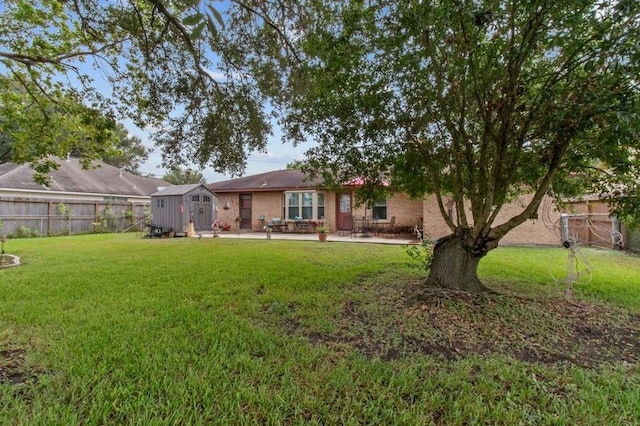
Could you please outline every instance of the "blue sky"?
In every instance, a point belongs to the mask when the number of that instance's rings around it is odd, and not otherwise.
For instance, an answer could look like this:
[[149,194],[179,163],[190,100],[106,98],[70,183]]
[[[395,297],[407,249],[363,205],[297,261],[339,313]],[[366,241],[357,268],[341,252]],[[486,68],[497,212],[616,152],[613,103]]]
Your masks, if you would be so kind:
[[[282,144],[281,139],[281,133],[278,128],[274,125],[274,135],[269,137],[266,153],[253,153],[249,155],[246,169],[244,175],[251,175],[276,170],[285,169],[287,164],[304,158],[304,152],[309,148],[309,144],[305,144],[295,147],[289,143]],[[149,156],[148,160],[140,167],[140,172],[145,175],[152,174],[160,177],[167,171],[161,167],[162,158],[160,149],[156,148]],[[122,122],[131,134],[140,138],[147,148],[154,148],[148,132],[141,129],[129,122]],[[208,183],[218,182],[224,180],[231,179],[231,176],[217,173],[210,168],[202,170],[193,165],[187,165],[185,166],[200,171],[203,175]]]

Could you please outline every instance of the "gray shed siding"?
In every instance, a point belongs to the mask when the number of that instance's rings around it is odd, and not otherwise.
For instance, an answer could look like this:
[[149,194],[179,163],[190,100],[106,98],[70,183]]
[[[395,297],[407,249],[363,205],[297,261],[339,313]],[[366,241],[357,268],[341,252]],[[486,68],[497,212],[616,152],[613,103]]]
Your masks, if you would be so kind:
[[214,218],[214,207],[217,201],[215,195],[208,188],[203,185],[184,185],[171,187],[151,195],[152,203],[152,223],[156,226],[161,226],[163,231],[187,232],[190,220],[193,220],[194,226],[194,230],[197,232],[209,230]]
[[152,223],[157,226],[161,226],[163,231],[167,231],[172,230],[178,232],[186,232],[186,224],[183,230],[183,220],[182,215],[179,210],[179,206],[182,200],[182,196],[171,195],[163,196],[152,196],[152,204],[151,208],[152,212]]

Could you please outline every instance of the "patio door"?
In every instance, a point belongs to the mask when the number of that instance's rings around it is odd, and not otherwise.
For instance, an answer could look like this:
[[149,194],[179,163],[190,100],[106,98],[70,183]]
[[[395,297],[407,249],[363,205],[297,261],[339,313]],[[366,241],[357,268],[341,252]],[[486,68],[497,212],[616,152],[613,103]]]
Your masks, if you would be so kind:
[[252,225],[251,221],[252,215],[252,194],[239,194],[239,209],[240,225],[240,229],[252,229]]
[[337,231],[350,231],[352,228],[353,219],[352,216],[352,193],[346,193],[344,194],[337,194],[337,203],[336,201],[337,208],[336,217]]

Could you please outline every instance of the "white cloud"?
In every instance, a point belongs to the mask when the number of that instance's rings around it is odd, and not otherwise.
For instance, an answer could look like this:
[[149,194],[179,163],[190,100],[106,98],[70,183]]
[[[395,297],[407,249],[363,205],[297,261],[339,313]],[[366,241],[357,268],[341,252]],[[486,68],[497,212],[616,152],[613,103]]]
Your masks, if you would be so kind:
[[209,76],[213,78],[215,81],[220,82],[226,82],[227,78],[225,74],[219,71],[205,70]]

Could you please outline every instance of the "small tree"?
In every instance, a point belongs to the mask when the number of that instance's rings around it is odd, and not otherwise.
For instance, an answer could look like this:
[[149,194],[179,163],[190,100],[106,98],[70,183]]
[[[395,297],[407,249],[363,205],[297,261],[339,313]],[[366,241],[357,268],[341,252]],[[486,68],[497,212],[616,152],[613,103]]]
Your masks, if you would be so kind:
[[[128,130],[120,123],[116,123],[113,130],[113,134],[115,139],[113,149],[109,151],[105,151],[101,156],[102,161],[115,167],[123,169],[131,173],[139,174],[139,168],[142,163],[147,160],[150,151],[144,146],[141,139],[130,134]],[[79,151],[79,155],[83,154]]]
[[71,235],[71,217],[73,213],[73,210],[62,202],[60,202],[57,207],[58,214],[65,217],[67,220],[66,231],[67,235]]
[[172,184],[177,185],[193,184],[202,183],[207,183],[202,173],[188,168],[183,168],[179,166],[174,167],[161,178],[164,180]]

